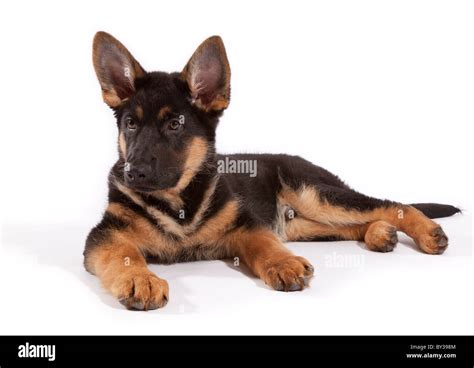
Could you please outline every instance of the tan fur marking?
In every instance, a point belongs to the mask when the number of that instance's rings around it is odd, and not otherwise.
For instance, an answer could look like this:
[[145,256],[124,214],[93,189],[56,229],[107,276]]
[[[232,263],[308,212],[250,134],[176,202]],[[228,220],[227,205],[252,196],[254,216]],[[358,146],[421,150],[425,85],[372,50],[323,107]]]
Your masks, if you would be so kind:
[[178,211],[178,210],[183,208],[184,204],[184,202],[181,197],[180,195],[181,194],[171,190],[160,190],[152,193],[150,194],[167,202],[174,211]]
[[143,119],[144,113],[143,108],[140,106],[136,106],[135,108],[135,112],[136,116],[140,119]]
[[214,244],[219,244],[224,242],[222,237],[225,233],[234,223],[238,215],[239,203],[234,200],[230,201],[211,218],[203,224],[203,226],[185,243],[190,244],[207,243]]
[[181,238],[185,238],[192,234],[201,223],[204,214],[207,210],[209,206],[217,184],[218,177],[215,177],[204,194],[203,200],[199,208],[194,215],[192,221],[185,225],[179,224],[176,220],[155,208],[146,204],[138,195],[128,188],[117,181],[116,185],[119,190],[133,200],[138,205],[145,209],[148,213],[150,215],[158,221],[165,231],[169,232]]
[[158,117],[161,120],[165,119],[168,115],[169,114],[170,114],[172,110],[170,106],[164,106],[159,110]]
[[[236,200],[229,202],[220,210],[196,231],[196,225],[184,227],[181,230],[185,237],[176,243],[165,236],[157,229],[147,221],[122,205],[117,203],[110,203],[106,211],[121,218],[130,224],[128,230],[121,230],[120,233],[116,233],[107,241],[111,243],[123,243],[125,238],[133,241],[142,252],[159,257],[166,261],[173,260],[182,248],[191,248],[195,246],[206,245],[204,249],[200,248],[198,251],[199,255],[202,259],[211,259],[228,257],[229,253],[223,238],[224,235],[233,225],[238,214],[239,204]],[[195,230],[193,232],[185,235],[185,231]]]
[[192,179],[201,167],[207,155],[209,147],[207,141],[204,139],[199,137],[195,137],[191,142],[187,150],[186,155],[186,161],[184,165],[184,170],[183,174],[174,189],[177,193],[186,188]]
[[[133,248],[139,249],[143,252],[148,252],[154,254],[165,251],[169,251],[176,248],[175,244],[161,233],[159,230],[133,211],[118,203],[111,202],[107,207],[106,212],[110,213],[120,218],[129,224],[126,229],[111,231],[109,238],[106,243],[111,245],[118,244],[133,246]],[[87,259],[88,265],[96,264],[96,257],[94,251]],[[95,269],[91,267],[90,271],[96,273]]]
[[218,179],[218,177],[214,177],[211,183],[204,193],[203,199],[199,208],[194,215],[191,223],[185,226],[185,233],[190,234],[194,232],[197,226],[201,224],[204,213],[208,210],[209,206],[214,195]]
[[126,160],[127,156],[127,150],[125,136],[123,132],[120,132],[119,137],[119,148],[121,155],[124,160]]
[[313,273],[313,269],[310,263],[302,257],[294,256],[278,239],[274,233],[266,229],[247,230],[240,227],[223,239],[228,245],[230,254],[239,258],[244,264],[248,266],[253,273],[274,289],[290,291],[294,285],[301,289],[306,285],[306,280],[311,277]]
[[209,111],[215,110],[217,111],[225,109],[229,106],[230,102],[228,98],[222,96],[218,96],[217,98],[213,100],[210,104],[206,105],[203,104],[200,99],[196,100],[195,103],[196,106],[201,109],[208,112]]
[[261,273],[258,265],[254,264],[257,260],[257,255],[263,254],[265,258],[270,258],[274,254],[279,253],[292,254],[289,250],[285,248],[272,232],[265,229],[251,230],[247,230],[243,228],[239,228],[224,237],[225,242],[233,254],[243,259],[249,267],[254,268],[258,275]]
[[[110,241],[91,251],[87,258],[88,268],[92,273],[100,277],[103,275],[102,281],[105,287],[109,287],[115,274],[119,273],[119,269],[124,269],[126,262],[135,267],[141,267],[146,268],[146,263],[143,257],[135,246],[134,247],[129,240],[122,244],[117,242],[124,239],[123,237],[113,238]],[[104,272],[108,270],[110,271],[105,275]]]
[[338,237],[345,240],[362,240],[365,232],[365,225],[356,225],[338,226],[336,227],[320,223],[299,217],[296,218],[290,221],[286,224],[286,240],[289,241],[310,240],[316,237]]
[[338,225],[359,224],[367,222],[367,214],[353,210],[349,210],[329,204],[327,201],[321,200],[315,188],[308,186],[303,186],[296,192],[284,184],[282,190],[279,194],[279,200],[293,208],[300,214],[305,217],[324,224],[334,226]]
[[126,230],[122,230],[122,233],[137,241],[140,248],[144,249],[153,248],[158,244],[160,246],[173,246],[174,244],[167,239],[159,230],[133,211],[118,203],[111,202],[106,209],[107,212],[111,213],[129,223],[130,228]]
[[[187,149],[183,172],[175,187],[168,189],[155,191],[152,194],[164,199],[168,199],[171,203],[175,202],[182,203],[181,199],[179,195],[181,191],[187,187],[201,167],[205,160],[209,148],[207,143],[202,137],[194,137]],[[175,203],[175,207],[179,207]]]
[[148,213],[150,215],[157,220],[166,232],[170,232],[179,237],[184,237],[184,233],[179,225],[170,217],[166,215],[162,212],[151,206],[148,206],[137,194],[127,187],[117,181],[115,184],[118,189],[123,193],[129,197],[134,203],[140,206],[145,209]]
[[105,211],[117,217],[122,218],[125,220],[129,220],[130,215],[130,211],[125,208],[124,207],[124,206],[119,203],[114,202],[110,202]]
[[110,106],[111,107],[118,107],[121,103],[125,101],[125,100],[120,99],[117,94],[113,88],[112,88],[108,91],[103,90],[102,93],[103,98],[104,102]]
[[128,210],[118,203],[110,203],[107,208],[106,211],[122,219],[130,224],[128,228],[120,230],[111,231],[105,244],[101,244],[97,249],[93,250],[87,258],[88,265],[90,266],[89,270],[94,273],[99,275],[101,272],[101,267],[105,267],[108,263],[109,258],[113,255],[113,250],[117,250],[117,255],[121,255],[120,251],[124,252],[123,257],[129,257],[131,261],[135,260],[134,264],[141,265],[146,265],[142,259],[141,253],[138,252],[137,244],[144,243],[150,243],[158,233],[152,229],[141,226],[138,222],[139,218],[132,211]]

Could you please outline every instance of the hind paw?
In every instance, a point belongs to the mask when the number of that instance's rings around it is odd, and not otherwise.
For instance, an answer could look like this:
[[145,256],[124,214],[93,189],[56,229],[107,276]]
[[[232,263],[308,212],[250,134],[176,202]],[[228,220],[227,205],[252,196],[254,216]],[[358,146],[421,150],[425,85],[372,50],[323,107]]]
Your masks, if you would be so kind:
[[367,230],[365,235],[364,240],[368,248],[373,251],[382,252],[389,252],[393,250],[398,242],[397,230],[395,227],[384,221],[377,221],[370,224]]
[[416,241],[416,242],[423,251],[429,254],[442,254],[447,249],[448,245],[448,239],[446,235],[440,226],[435,227],[425,234],[420,235]]

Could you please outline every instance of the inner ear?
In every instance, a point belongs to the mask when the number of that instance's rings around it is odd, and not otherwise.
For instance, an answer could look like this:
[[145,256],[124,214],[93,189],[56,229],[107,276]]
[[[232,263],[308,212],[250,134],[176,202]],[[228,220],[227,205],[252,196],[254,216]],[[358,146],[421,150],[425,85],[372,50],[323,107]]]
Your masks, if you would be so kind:
[[230,100],[230,68],[225,49],[222,39],[218,36],[212,36],[203,42],[194,53],[183,70],[182,75],[183,79],[187,82],[194,104],[205,111],[216,110],[222,110],[228,107]]
[[131,96],[135,90],[135,82],[136,78],[144,76],[146,72],[144,70],[131,54],[119,41],[109,34],[104,32],[97,32],[94,38],[93,47],[93,63],[102,91],[104,101],[111,107],[116,107]]

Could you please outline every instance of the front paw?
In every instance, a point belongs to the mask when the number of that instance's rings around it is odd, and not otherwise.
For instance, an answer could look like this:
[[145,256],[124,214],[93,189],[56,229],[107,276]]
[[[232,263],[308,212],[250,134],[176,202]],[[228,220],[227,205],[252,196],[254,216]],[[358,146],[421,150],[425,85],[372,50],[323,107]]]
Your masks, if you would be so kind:
[[314,271],[314,267],[303,257],[291,256],[287,256],[283,258],[270,260],[265,263],[264,273],[262,278],[265,282],[268,285],[274,289],[280,291],[297,291],[302,289],[309,284],[309,281],[313,275]]
[[117,297],[120,303],[124,305],[127,309],[134,310],[151,310],[164,307],[168,301],[169,290],[167,281],[159,278],[150,271],[129,271],[118,276],[113,282],[110,288],[113,295]]

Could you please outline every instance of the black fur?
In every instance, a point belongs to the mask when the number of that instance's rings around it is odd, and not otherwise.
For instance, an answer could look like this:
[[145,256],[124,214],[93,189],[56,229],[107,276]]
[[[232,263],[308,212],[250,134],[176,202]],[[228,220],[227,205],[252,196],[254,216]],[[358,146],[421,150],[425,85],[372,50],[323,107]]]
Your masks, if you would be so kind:
[[448,217],[453,215],[457,213],[461,213],[462,211],[460,209],[450,205],[431,203],[419,203],[415,204],[410,204],[419,210],[428,217],[432,219],[439,218]]

